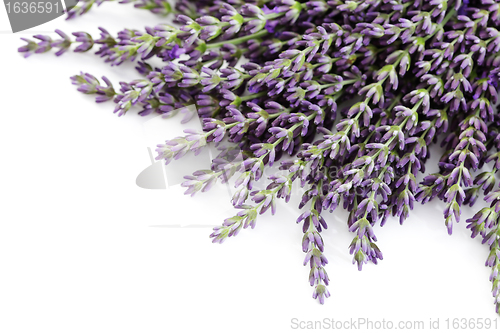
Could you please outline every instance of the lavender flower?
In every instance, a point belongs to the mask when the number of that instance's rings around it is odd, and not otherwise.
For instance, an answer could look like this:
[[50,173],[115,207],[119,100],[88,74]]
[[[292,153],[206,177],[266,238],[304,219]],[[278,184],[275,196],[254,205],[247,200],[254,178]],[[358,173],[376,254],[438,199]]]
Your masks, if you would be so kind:
[[[300,187],[304,192],[299,207],[303,233],[302,244],[314,297],[321,303],[330,296],[322,230],[327,228],[331,213],[340,207],[349,210],[345,228],[353,234],[349,250],[359,271],[365,264],[376,264],[384,258],[377,244],[376,229],[389,223],[391,215],[403,225],[417,202],[424,204],[436,198],[445,202],[443,214],[448,234],[461,217],[463,205],[484,204],[478,213],[466,222],[474,238],[479,234],[491,250],[485,264],[491,268],[492,292],[500,315],[499,285],[500,253],[498,220],[499,206],[496,174],[500,167],[500,118],[497,109],[500,56],[500,5],[491,0],[473,1],[342,1],[338,0],[198,1],[178,0],[172,8],[165,0],[137,0],[133,5],[162,15],[176,11],[175,26],[161,24],[141,30],[124,29],[114,36],[101,27],[98,40],[83,32],[74,33],[75,41],[58,29],[59,39],[38,35],[17,50],[26,57],[55,48],[60,56],[76,42],[75,52],[86,52],[99,45],[98,55],[112,65],[137,61],[137,70],[144,78],[121,83],[118,92],[104,76],[105,87],[93,75],[82,73],[70,78],[80,92],[96,95],[96,102],[114,100],[115,112],[122,116],[135,106],[141,108],[140,116],[156,112],[168,117],[178,109],[194,104],[203,123],[203,132],[187,131],[185,136],[167,140],[157,148],[158,158],[169,164],[189,152],[197,153],[210,142],[221,151],[208,170],[200,170],[185,177],[186,195],[206,192],[218,181],[236,186],[230,201],[239,212],[214,229],[210,237],[217,244],[249,227],[255,228],[258,215],[276,211],[278,199],[290,200],[292,189]],[[440,143],[444,150],[435,173],[426,173],[430,148]],[[69,18],[86,13],[95,2],[88,0],[70,10]],[[257,188],[267,169],[279,162],[281,172],[267,176],[267,186]],[[163,62],[155,69],[145,61],[157,57]],[[493,163],[492,171],[482,168]]]

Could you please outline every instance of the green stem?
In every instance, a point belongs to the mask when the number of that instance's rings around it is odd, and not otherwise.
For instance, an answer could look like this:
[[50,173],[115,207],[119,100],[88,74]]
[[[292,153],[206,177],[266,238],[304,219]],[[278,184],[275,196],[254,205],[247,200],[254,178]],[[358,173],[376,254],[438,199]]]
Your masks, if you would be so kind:
[[[453,7],[447,14],[443,20],[439,25],[440,25],[442,29],[450,19],[456,14],[456,11]],[[428,36],[424,38],[424,41],[426,41],[431,38],[437,33],[438,29],[436,28],[434,32]]]
[[338,84],[346,85],[354,83],[359,81],[359,79],[350,79],[352,80],[347,80],[335,83],[325,84],[320,86],[320,88],[321,90]]
[[259,97],[264,96],[268,93],[264,91],[265,92],[262,92],[245,96],[240,97],[241,102],[251,100]]
[[259,38],[267,35],[269,31],[265,30],[263,30],[256,33],[249,35],[229,40],[213,43],[206,44],[207,49],[219,48],[220,47],[226,44],[231,44],[235,45],[243,43],[249,40]]

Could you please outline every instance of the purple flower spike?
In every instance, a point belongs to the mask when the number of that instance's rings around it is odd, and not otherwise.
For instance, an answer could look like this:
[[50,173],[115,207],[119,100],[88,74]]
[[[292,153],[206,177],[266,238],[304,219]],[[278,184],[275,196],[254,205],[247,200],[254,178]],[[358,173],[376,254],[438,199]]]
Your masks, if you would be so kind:
[[76,37],[76,42],[80,42],[81,44],[73,51],[76,52],[85,52],[92,48],[94,44],[94,42],[92,38],[88,33],[82,32],[75,32],[71,33]]
[[[376,235],[378,227],[394,222],[402,224],[410,217],[416,202],[443,201],[444,229],[451,234],[455,223],[465,220],[473,238],[478,238],[490,250],[485,262],[491,269],[492,293],[498,312],[500,299],[500,251],[499,236],[500,192],[496,177],[500,168],[500,116],[497,111],[500,70],[500,5],[494,0],[447,2],[443,0],[415,1],[298,1],[294,0],[252,1],[175,0],[174,8],[164,0],[136,0],[133,6],[161,14],[176,13],[175,26],[164,23],[142,29],[124,29],[113,35],[101,27],[98,40],[85,32],[73,32],[74,40],[59,29],[53,36],[37,35],[32,39],[21,38],[26,43],[17,50],[25,57],[53,49],[58,57],[76,43],[75,52],[86,52],[99,45],[96,55],[114,67],[131,60],[140,77],[121,82],[117,90],[105,76],[102,80],[83,72],[70,78],[79,92],[94,95],[96,102],[113,101],[115,114],[122,116],[136,109],[141,116],[160,114],[164,119],[185,112],[184,123],[196,115],[202,120],[202,132],[194,131],[159,144],[157,159],[172,163],[190,152],[197,154],[210,142],[218,152],[210,167],[186,176],[182,185],[189,196],[208,191],[218,181],[233,185],[231,203],[239,211],[214,229],[210,237],[214,243],[221,243],[249,227],[255,228],[258,215],[277,212],[279,198],[289,202],[294,193],[300,193],[298,219],[303,235],[299,241],[309,270],[308,281],[321,305],[329,297],[326,250],[330,241],[321,237],[331,221],[330,213],[337,209],[347,210],[346,226],[352,237],[348,250],[357,269],[384,260]],[[68,12],[68,18],[83,14],[104,1],[82,0]],[[475,215],[468,219],[463,217],[463,205],[479,206]],[[431,160],[430,153],[437,144],[441,146],[440,156]],[[280,161],[279,171],[268,173]]]

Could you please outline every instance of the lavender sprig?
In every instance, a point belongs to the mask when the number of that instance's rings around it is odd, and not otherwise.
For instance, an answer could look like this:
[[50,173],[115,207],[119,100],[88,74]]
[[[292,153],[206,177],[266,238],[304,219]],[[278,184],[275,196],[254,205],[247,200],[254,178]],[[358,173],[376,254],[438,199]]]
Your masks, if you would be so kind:
[[[491,249],[486,263],[492,270],[493,295],[499,312],[499,264],[498,191],[493,191],[500,166],[500,118],[495,108],[500,72],[500,6],[492,0],[470,1],[453,0],[363,1],[272,0],[268,1],[198,1],[178,0],[172,8],[163,0],[136,0],[133,5],[159,14],[176,13],[175,25],[160,24],[140,30],[124,29],[114,36],[101,27],[99,39],[84,32],[73,32],[74,38],[57,29],[60,39],[39,35],[18,50],[26,57],[54,49],[58,57],[73,47],[75,52],[87,52],[99,46],[96,53],[112,66],[135,60],[142,78],[120,83],[119,91],[103,76],[104,86],[91,74],[81,73],[70,78],[80,92],[96,96],[96,102],[114,100],[116,113],[123,116],[135,106],[141,108],[140,116],[155,112],[169,117],[180,109],[194,104],[203,123],[203,132],[188,130],[185,134],[157,146],[158,158],[168,163],[190,152],[198,153],[205,145],[212,143],[221,151],[208,170],[200,170],[185,178],[186,195],[206,192],[218,181],[226,183],[234,179],[235,190],[230,202],[240,211],[214,230],[210,236],[213,242],[222,242],[248,226],[255,227],[257,216],[269,211],[274,215],[278,197],[289,201],[295,179],[305,191],[299,207],[302,211],[298,221],[303,223],[302,245],[310,268],[309,280],[314,289],[313,296],[322,303],[329,296],[322,230],[327,227],[328,213],[342,206],[350,212],[345,226],[354,235],[349,250],[359,270],[369,262],[376,263],[383,258],[374,231],[377,225],[384,226],[392,214],[402,224],[410,215],[416,201],[424,204],[437,197],[445,202],[444,221],[450,235],[454,223],[459,221],[463,204],[483,203],[484,208],[466,222],[474,238],[479,234]],[[445,150],[438,164],[439,172],[426,174],[430,148],[440,141]],[[284,174],[273,174],[264,188],[256,188],[265,171],[279,160]],[[99,1],[87,0],[70,10],[70,18],[85,12]],[[154,69],[148,59],[157,58],[163,63]],[[483,170],[483,165],[494,162],[493,170]]]

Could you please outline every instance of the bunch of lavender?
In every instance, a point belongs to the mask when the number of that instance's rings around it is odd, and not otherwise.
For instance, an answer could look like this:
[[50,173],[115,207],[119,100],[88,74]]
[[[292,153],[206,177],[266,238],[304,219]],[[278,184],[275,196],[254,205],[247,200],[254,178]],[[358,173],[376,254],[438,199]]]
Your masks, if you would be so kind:
[[[39,35],[18,50],[26,56],[55,49],[58,57],[76,44],[75,52],[86,52],[99,45],[96,54],[113,65],[135,60],[141,77],[130,82],[121,82],[118,92],[105,76],[102,83],[91,74],[81,73],[70,78],[82,93],[96,95],[96,102],[113,101],[119,117],[137,105],[142,116],[154,113],[167,115],[182,107],[195,104],[203,124],[203,132],[192,131],[157,146],[158,158],[168,163],[191,151],[197,152],[210,142],[220,146],[220,154],[212,161],[211,170],[201,170],[185,177],[186,195],[209,190],[216,181],[227,182],[234,179],[232,203],[239,211],[214,230],[210,237],[220,243],[249,226],[254,229],[258,215],[270,210],[274,215],[278,198],[289,200],[294,187],[304,189],[297,223],[302,223],[304,264],[310,266],[309,283],[314,287],[313,296],[322,303],[329,296],[322,230],[328,228],[328,215],[341,205],[350,211],[346,226],[354,235],[349,249],[359,270],[365,264],[383,259],[374,230],[393,216],[402,224],[418,201],[424,204],[436,198],[445,201],[444,217],[446,229],[451,235],[454,222],[459,222],[462,204],[474,205],[481,193],[486,194],[483,208],[467,222],[473,237],[480,234],[492,250],[485,264],[491,267],[496,310],[500,315],[500,229],[498,221],[500,190],[492,192],[500,165],[500,119],[495,108],[500,69],[500,3],[492,0],[461,1],[379,0],[342,0],[194,1],[179,0],[172,8],[165,0],[141,1],[134,5],[161,14],[175,14],[175,25],[161,24],[143,31],[126,29],[113,36],[102,27],[98,40],[84,32],[74,32],[75,40],[57,29],[60,39]],[[429,148],[439,142],[444,149],[437,173],[425,174],[425,164],[429,157]],[[266,170],[279,160],[280,172],[270,175],[267,187],[254,188]],[[95,1],[84,1],[68,12],[68,18],[87,12]],[[154,68],[146,62],[156,56],[164,62],[161,68]],[[493,170],[481,172],[482,166],[495,162]],[[221,147],[220,142],[229,142],[233,145]],[[415,179],[425,176],[420,184]]]

